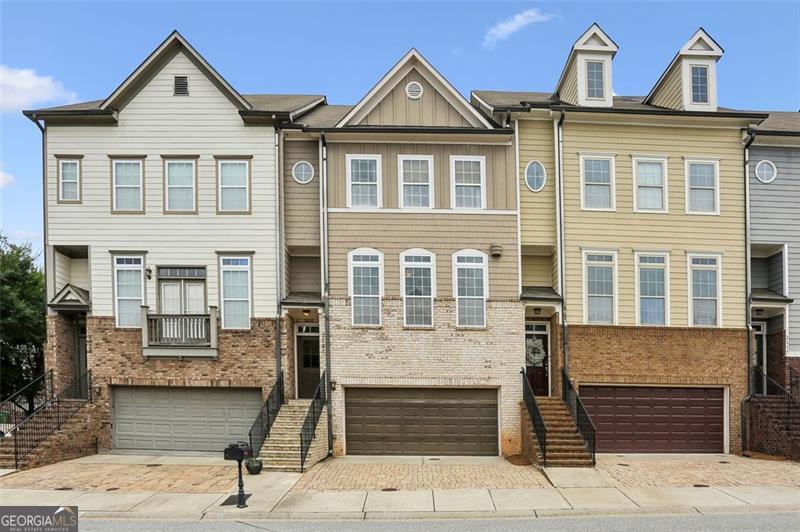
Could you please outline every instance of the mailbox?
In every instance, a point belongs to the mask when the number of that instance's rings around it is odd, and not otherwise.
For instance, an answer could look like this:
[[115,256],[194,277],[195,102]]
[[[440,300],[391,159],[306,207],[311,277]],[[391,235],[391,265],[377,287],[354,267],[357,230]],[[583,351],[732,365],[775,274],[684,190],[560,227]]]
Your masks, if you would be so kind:
[[236,443],[231,443],[228,447],[224,449],[224,460],[238,461],[240,462],[253,456],[253,451],[247,442],[240,441]]

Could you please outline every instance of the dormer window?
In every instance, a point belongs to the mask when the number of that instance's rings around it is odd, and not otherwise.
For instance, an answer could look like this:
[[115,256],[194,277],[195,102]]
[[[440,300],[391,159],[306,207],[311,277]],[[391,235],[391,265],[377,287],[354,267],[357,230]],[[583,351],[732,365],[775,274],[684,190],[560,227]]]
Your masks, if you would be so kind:
[[691,84],[692,104],[708,104],[709,100],[708,87],[708,66],[694,65],[691,68]]
[[587,61],[586,65],[587,71],[587,97],[594,99],[604,99],[604,78],[603,74],[604,68],[603,62],[599,61]]
[[174,96],[189,96],[188,81],[188,76],[174,76]]

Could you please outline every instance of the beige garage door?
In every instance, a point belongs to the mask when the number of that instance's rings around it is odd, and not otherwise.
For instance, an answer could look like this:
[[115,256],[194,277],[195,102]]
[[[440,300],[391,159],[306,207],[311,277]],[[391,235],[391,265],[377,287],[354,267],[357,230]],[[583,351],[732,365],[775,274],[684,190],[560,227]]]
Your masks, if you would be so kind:
[[346,438],[346,450],[347,454],[388,455],[498,455],[497,389],[377,388],[347,388],[345,392]]
[[248,432],[259,412],[261,404],[261,393],[259,389],[182,388],[158,387],[116,387],[113,392],[113,443],[115,448],[151,450],[175,450],[220,451],[231,442],[248,439]]

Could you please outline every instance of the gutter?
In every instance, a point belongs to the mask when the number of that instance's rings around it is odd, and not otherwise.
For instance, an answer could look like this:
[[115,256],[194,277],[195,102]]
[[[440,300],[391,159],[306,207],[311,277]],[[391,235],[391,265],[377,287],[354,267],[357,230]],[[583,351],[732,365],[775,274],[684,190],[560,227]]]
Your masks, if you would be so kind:
[[554,105],[550,107],[553,111],[570,111],[584,113],[627,114],[642,115],[694,117],[723,118],[765,119],[770,115],[766,113],[741,112],[731,111],[682,111],[667,109],[627,109],[610,107],[610,108],[574,106]]
[[397,133],[420,134],[430,133],[435,134],[507,135],[513,135],[512,130],[503,128],[497,129],[463,128],[421,127],[408,128],[404,127],[377,127],[349,126],[346,128],[314,127],[299,125],[292,128],[302,130],[303,132],[332,133]]
[[752,335],[751,308],[752,303],[751,286],[751,245],[750,222],[750,198],[749,177],[750,147],[755,140],[756,132],[751,129],[747,129],[747,141],[744,146],[744,183],[745,205],[745,249],[746,271],[745,318],[747,336],[746,349],[747,394],[740,402],[740,421],[742,442],[741,443],[742,451],[749,450],[749,417],[745,411],[745,406],[753,397],[753,380],[751,359],[752,347]]
[[41,124],[35,114],[30,115],[26,115],[37,127],[40,131],[42,136],[42,150],[41,154],[42,168],[42,192],[43,251],[42,255],[43,259],[43,270],[45,277],[44,306],[45,314],[48,314],[48,293],[47,286],[49,281],[47,259],[48,238],[47,215],[47,199],[48,195],[47,190],[47,138],[46,123]]
[[322,177],[321,181],[322,223],[320,230],[322,245],[323,292],[322,296],[325,325],[326,384],[327,401],[328,441],[328,456],[333,456],[332,395],[330,331],[330,313],[329,290],[330,286],[328,252],[328,203],[327,146],[324,132],[320,136],[322,157],[320,166]]
[[747,130],[748,135],[753,136],[753,139],[756,135],[763,136],[781,136],[800,137],[800,131],[789,131],[767,130],[756,130],[752,128]]

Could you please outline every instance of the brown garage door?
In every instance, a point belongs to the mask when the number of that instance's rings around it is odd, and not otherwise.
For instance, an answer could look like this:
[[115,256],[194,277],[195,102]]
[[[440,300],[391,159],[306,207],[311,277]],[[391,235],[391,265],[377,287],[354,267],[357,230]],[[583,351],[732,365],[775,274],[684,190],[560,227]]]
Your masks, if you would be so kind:
[[498,455],[497,416],[497,389],[365,388],[347,388],[345,392],[346,438],[346,453],[351,454],[386,455]]
[[621,386],[586,386],[580,386],[579,393],[597,429],[597,452],[662,452],[666,453],[699,452],[723,452],[724,408],[723,390],[718,388],[700,388]]

